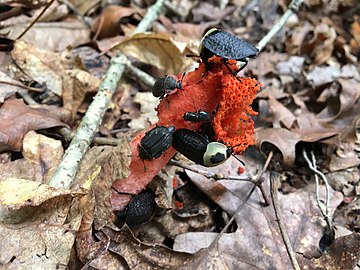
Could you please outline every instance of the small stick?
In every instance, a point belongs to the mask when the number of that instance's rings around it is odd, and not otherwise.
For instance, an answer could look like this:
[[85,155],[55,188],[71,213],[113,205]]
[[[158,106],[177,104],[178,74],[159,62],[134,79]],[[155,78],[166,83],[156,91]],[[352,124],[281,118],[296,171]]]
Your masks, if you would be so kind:
[[94,98],[94,100],[90,105],[77,130],[56,171],[49,183],[49,185],[57,188],[69,188],[76,174],[81,161],[89,147],[98,129],[113,94],[117,90],[118,83],[125,70],[124,57],[119,55],[112,58],[110,66],[102,83],[100,84],[98,92]]
[[[117,88],[119,82],[123,75],[128,64],[128,60],[123,54],[118,54],[112,58],[111,62],[104,79],[100,85],[99,90],[89,107],[79,126],[56,171],[49,183],[52,186],[56,188],[68,188],[71,186],[80,165],[82,159],[89,147],[100,124],[113,94]],[[160,13],[161,8],[165,0],[158,0],[156,4],[151,7],[148,12],[133,33],[136,33],[144,31],[143,29],[148,29],[152,23]]]
[[31,28],[41,17],[46,11],[55,1],[56,0],[51,0],[40,13],[30,24],[16,39],[17,40],[23,37]]
[[262,178],[258,177],[254,178],[248,177],[224,176],[210,171],[197,169],[198,168],[194,168],[191,166],[185,165],[175,160],[170,160],[168,164],[180,167],[181,168],[197,173],[206,177],[207,178],[212,178],[215,180],[227,180],[242,181],[246,181],[251,182],[259,188],[262,195],[264,199],[265,205],[266,206],[270,205],[270,201],[262,185],[262,181],[258,180]]
[[248,201],[254,191],[256,187],[256,185],[254,185],[248,194],[245,198],[244,200],[237,209],[231,218],[224,227],[221,231],[217,236],[216,238],[212,243],[209,248],[209,249],[215,246],[220,239],[222,235],[226,232],[228,228],[235,219],[238,214]]
[[290,240],[285,227],[284,222],[283,216],[281,211],[281,207],[279,202],[278,195],[277,186],[280,185],[279,177],[279,173],[272,172],[270,175],[271,196],[274,208],[276,218],[281,234],[284,243],[291,262],[294,269],[296,270],[300,270],[300,267],[296,259],[296,257],[293,249],[291,245]]
[[301,3],[302,5],[303,0],[291,0],[293,1],[289,4],[288,9],[279,20],[272,28],[259,42],[256,47],[260,50],[259,51],[263,50],[266,45],[280,30],[285,24],[291,16],[299,10]]
[[[330,192],[331,188],[325,175],[320,171],[316,168],[316,162],[315,157],[313,151],[311,151],[311,156],[312,160],[310,160],[307,154],[305,149],[303,149],[303,156],[307,163],[311,171],[315,172],[316,192],[316,200],[321,213],[325,220],[327,224],[330,233],[332,227],[331,216],[329,212],[330,200]],[[320,176],[324,183],[326,188],[326,198],[325,209],[319,198],[319,181],[318,176]]]
[[[100,145],[109,145],[116,146],[118,145],[120,141],[119,139],[102,137],[95,137],[92,142],[95,144]],[[58,129],[59,134],[63,136],[67,141],[71,141],[73,139],[75,132],[74,132],[70,129],[66,127],[63,127]]]
[[11,82],[0,80],[0,84],[5,84],[14,86],[25,89],[29,91],[37,92],[41,93],[44,92],[44,89],[35,88],[24,85],[20,83]]
[[166,0],[157,0],[155,4],[150,7],[145,15],[141,21],[138,25],[136,29],[132,32],[132,35],[142,32],[146,32],[150,27],[151,25],[159,16]]

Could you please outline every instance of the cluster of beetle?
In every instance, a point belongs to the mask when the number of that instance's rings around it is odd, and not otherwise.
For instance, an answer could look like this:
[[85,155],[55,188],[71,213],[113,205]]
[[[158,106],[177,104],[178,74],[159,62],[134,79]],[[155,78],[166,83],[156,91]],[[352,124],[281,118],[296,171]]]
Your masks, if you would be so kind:
[[[160,157],[170,146],[191,160],[198,164],[208,167],[216,166],[228,159],[233,152],[232,146],[227,146],[219,142],[211,142],[206,138],[198,133],[187,129],[181,129],[175,130],[174,126],[164,127],[166,126],[157,126],[146,133],[144,137],[138,145],[139,155],[141,159],[148,160]],[[256,56],[258,52],[257,48],[245,41],[238,38],[230,33],[218,30],[214,28],[208,31],[204,36],[199,47],[199,54],[208,71],[210,64],[208,59],[215,55],[221,57],[225,65],[232,74],[236,76],[238,72],[246,66],[247,62],[247,58],[252,58]],[[175,76],[170,75],[166,75],[156,80],[152,90],[153,95],[160,98],[174,93],[178,90],[183,90],[181,80],[176,80]],[[183,115],[184,121],[203,122],[212,122],[213,115],[201,110],[200,110],[195,112],[188,112]],[[228,59],[233,59],[244,63],[235,73],[228,65]]]
[[[139,157],[143,160],[149,160],[158,158],[171,146],[189,159],[200,165],[208,167],[216,166],[227,160],[233,152],[233,148],[222,143],[209,141],[206,137],[194,131],[186,129],[180,129],[176,130],[175,126],[156,126],[145,134],[138,146]],[[215,55],[221,57],[226,67],[234,76],[247,65],[247,58],[252,58],[257,55],[258,49],[252,45],[226,32],[215,29],[210,29],[204,36],[199,47],[199,54],[207,70],[209,70],[210,64],[208,60]],[[149,221],[154,214],[156,206],[154,193],[149,190],[145,190],[134,197],[123,211],[118,214],[116,224],[119,225],[123,222],[127,223],[129,227],[135,227],[140,225]],[[182,84],[182,80],[176,80],[176,76],[166,75],[156,80],[152,90],[153,95],[161,99],[168,95],[174,94],[178,90],[183,90]],[[194,112],[186,112],[183,117],[185,121],[208,123],[212,121],[213,115],[201,110]],[[228,65],[227,59],[233,59],[244,63],[235,73]]]

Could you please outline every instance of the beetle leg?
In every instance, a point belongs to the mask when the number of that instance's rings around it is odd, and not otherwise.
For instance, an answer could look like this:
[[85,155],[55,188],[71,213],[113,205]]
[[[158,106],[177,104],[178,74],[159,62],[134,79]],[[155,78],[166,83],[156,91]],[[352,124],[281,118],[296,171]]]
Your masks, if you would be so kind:
[[242,59],[240,62],[244,63],[235,73],[235,77],[238,73],[239,72],[247,66],[248,62],[249,61],[245,58],[246,59]]

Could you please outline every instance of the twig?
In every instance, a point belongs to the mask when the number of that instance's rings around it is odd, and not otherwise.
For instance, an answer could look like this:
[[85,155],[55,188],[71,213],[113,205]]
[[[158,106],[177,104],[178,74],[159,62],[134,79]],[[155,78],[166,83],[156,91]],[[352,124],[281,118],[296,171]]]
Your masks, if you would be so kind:
[[[331,231],[332,224],[331,220],[331,216],[329,212],[330,200],[330,195],[331,189],[327,179],[325,175],[320,171],[316,168],[316,162],[315,157],[313,151],[311,151],[311,159],[313,160],[310,160],[307,154],[305,149],[303,149],[303,156],[306,161],[307,162],[310,169],[311,170],[315,173],[316,191],[316,199],[317,203],[322,215],[324,218],[327,224],[329,231]],[[323,181],[325,185],[326,189],[325,210],[323,204],[320,199],[319,192],[319,181],[318,176],[320,176]]]
[[256,185],[254,185],[244,200],[236,210],[234,214],[233,214],[231,218],[224,227],[221,231],[217,236],[210,246],[209,249],[214,247],[218,242],[223,234],[227,231],[228,228],[235,219],[238,214],[248,201],[254,191],[256,187]]
[[[99,126],[113,94],[117,88],[117,86],[128,64],[128,60],[123,54],[118,54],[112,58],[111,62],[104,79],[100,85],[99,90],[93,101],[90,105],[78,128],[55,173],[48,184],[56,188],[68,188],[71,186],[77,172],[82,159],[88,149]],[[136,33],[144,31],[143,29],[147,29],[152,22],[156,19],[155,15],[158,16],[164,0],[158,0],[156,4],[151,8],[135,30]]]
[[38,103],[29,95],[28,91],[24,90],[21,90],[17,92],[24,100],[26,104],[31,105],[38,105]]
[[41,17],[46,11],[54,2],[56,0],[51,0],[40,13],[30,24],[16,39],[17,40],[23,37],[31,28]]
[[207,178],[212,178],[216,180],[227,180],[244,181],[248,181],[253,183],[256,184],[253,179],[252,179],[248,177],[240,177],[230,176],[226,177],[222,175],[206,170],[201,170],[181,163],[181,162],[174,160],[170,160],[169,163],[171,165],[177,166],[184,169],[191,171],[204,176]]
[[257,45],[256,47],[261,51],[266,45],[280,30],[285,24],[290,17],[292,15],[298,11],[303,1],[304,0],[291,0],[293,1],[289,4],[288,9],[279,20],[272,28],[260,41]]
[[245,177],[225,176],[209,171],[205,170],[201,170],[187,165],[182,164],[182,163],[175,160],[170,160],[169,163],[171,165],[177,166],[184,169],[191,171],[204,176],[207,178],[212,178],[215,180],[227,180],[242,181],[246,181],[251,182],[260,189],[260,191],[264,199],[265,205],[266,206],[270,205],[270,202],[268,197],[262,185],[261,177],[253,177],[255,178],[249,177]]
[[127,72],[139,79],[149,87],[151,88],[154,84],[156,79],[149,75],[145,72],[138,68],[132,65],[130,61],[128,59],[127,64]]
[[[93,143],[99,145],[111,145],[116,146],[118,145],[120,141],[119,139],[102,137],[95,137],[92,142]],[[71,141],[73,139],[75,132],[74,132],[70,129],[66,127],[62,127],[57,130],[61,136],[62,135],[67,141]]]
[[79,19],[89,28],[91,29],[91,25],[89,21],[84,18],[84,16],[78,12],[78,11],[74,5],[70,2],[67,0],[60,0],[60,2],[61,2],[67,6],[77,17]]
[[14,86],[25,89],[29,91],[37,92],[41,93],[44,92],[44,89],[35,88],[24,85],[19,83],[11,82],[0,80],[1,85],[2,84],[5,84]]
[[138,25],[136,29],[132,32],[132,35],[142,32],[146,32],[152,23],[153,22],[158,18],[159,14],[160,14],[166,0],[157,0],[155,4],[149,8],[147,12],[141,21]]
[[285,227],[284,225],[284,221],[278,197],[278,193],[277,188],[280,183],[279,178],[279,174],[274,172],[273,171],[270,175],[271,196],[274,208],[275,214],[280,231],[283,240],[288,254],[293,267],[296,270],[300,270],[300,267],[296,259],[296,257],[290,242],[290,240]]
[[75,134],[74,137],[64,155],[53,177],[50,181],[49,185],[58,188],[69,188],[76,174],[81,161],[87,150],[94,136],[98,129],[104,114],[108,106],[110,100],[118,85],[118,83],[124,72],[126,66],[124,63],[125,60],[123,56],[118,55],[112,58],[110,66],[102,83],[100,84],[98,92],[94,98],[80,124],[78,129]]

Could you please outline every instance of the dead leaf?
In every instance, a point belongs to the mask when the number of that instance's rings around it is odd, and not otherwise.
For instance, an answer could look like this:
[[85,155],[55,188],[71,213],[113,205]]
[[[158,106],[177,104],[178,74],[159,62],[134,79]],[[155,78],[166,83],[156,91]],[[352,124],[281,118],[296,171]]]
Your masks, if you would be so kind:
[[[39,22],[34,25],[24,37],[22,37],[22,42],[26,42],[30,44],[39,49],[47,50],[52,51],[60,51],[64,50],[69,46],[75,47],[81,44],[85,43],[89,41],[90,34],[90,30],[87,26],[82,23],[78,21],[72,20],[74,21],[62,22]],[[0,29],[0,34],[4,35],[11,39],[15,40],[25,29],[30,23],[19,23],[5,28]]]
[[170,35],[162,34],[149,33],[147,34],[143,33],[139,33],[130,37],[116,45],[112,49],[112,51],[119,51],[123,53],[128,56],[131,56],[138,59],[141,62],[153,65],[165,71],[166,74],[179,74],[182,69],[184,61],[183,53],[176,45],[171,39]]
[[314,30],[313,37],[309,42],[304,45],[303,44],[302,53],[309,55],[313,57],[312,66],[318,66],[328,61],[330,58],[334,49],[334,42],[337,35],[335,30],[332,26],[325,22],[323,22],[318,25],[316,25]]
[[24,158],[31,162],[36,170],[36,174],[35,179],[43,183],[48,184],[63,156],[64,151],[62,147],[61,141],[57,140],[38,134],[34,131],[30,131],[24,136],[23,143],[23,151],[22,151]]
[[73,69],[71,70],[67,70],[63,77],[64,77],[63,84],[64,89],[62,95],[63,97],[64,109],[70,111],[72,121],[74,120],[80,106],[84,100],[87,93],[96,93],[100,84],[100,80],[89,73],[85,71],[78,69]]
[[313,70],[306,75],[306,79],[314,86],[312,87],[318,87],[337,80],[340,76],[340,68],[335,66],[329,66],[325,67],[325,66],[318,67],[316,66]]
[[19,40],[14,43],[14,48],[12,51],[12,56],[16,63],[22,70],[25,73],[40,84],[44,84],[48,89],[56,94],[56,95],[61,96],[63,89],[63,85],[62,74],[64,74],[64,67],[59,56],[59,54],[44,50],[42,50],[27,43],[23,41]]
[[[238,228],[235,233],[224,234],[216,245],[213,245],[208,249],[196,253],[194,259],[187,265],[194,269],[205,268],[223,269],[224,265],[232,265],[234,269],[290,269],[290,263],[281,238],[272,207],[263,207],[258,203],[263,201],[260,192],[254,192],[247,203],[236,217]],[[315,185],[309,185],[305,188],[286,195],[279,194],[279,199],[285,221],[285,225],[296,253],[304,253],[309,250],[313,250],[322,236],[323,228],[320,224],[323,219],[318,208],[315,198]],[[231,215],[235,212],[242,202],[251,188],[251,183],[239,181],[215,181],[190,171],[186,171],[192,182],[215,202]],[[210,242],[213,236],[207,233],[191,233],[187,235],[182,235],[180,240],[175,239],[176,247],[183,251],[190,245],[194,251],[198,248],[207,248],[203,243]],[[232,175],[239,165],[238,160],[231,159],[215,169],[217,173],[226,177]],[[342,200],[341,193],[332,191],[330,195],[330,212],[333,213]],[[255,172],[260,166],[259,161],[246,159],[245,178]],[[262,184],[268,194],[268,180]],[[320,196],[325,195],[325,187],[321,186]],[[227,254],[221,257],[220,254]]]
[[71,0],[71,2],[72,4],[81,15],[84,15],[89,11],[97,6],[101,1],[102,0]]
[[192,255],[185,253],[173,251],[161,245],[149,245],[140,242],[133,237],[132,232],[125,225],[119,232],[115,232],[107,228],[103,228],[102,233],[98,233],[97,235],[101,240],[108,237],[113,240],[110,245],[109,250],[122,257],[125,261],[130,269],[140,270],[141,269],[152,269],[158,267],[165,269],[169,269],[183,267],[188,262]]
[[359,250],[360,234],[358,233],[352,233],[352,234],[345,236],[340,237],[334,240],[334,243],[330,247],[329,253],[325,254],[318,259],[314,258],[310,261],[309,265],[312,269],[325,270],[330,270],[355,269],[358,265],[360,258],[360,248]]
[[0,123],[0,152],[9,151],[18,151],[22,149],[22,141],[24,136],[28,131],[42,129],[59,126],[65,126],[65,124],[53,117],[51,115],[47,110],[41,109],[34,109],[24,104],[22,100],[18,99],[11,99],[6,101],[0,108],[0,117],[2,120]]
[[128,125],[135,130],[140,130],[144,129],[150,125],[148,124],[155,124],[158,120],[157,113],[154,108],[156,108],[159,103],[159,99],[154,97],[152,93],[148,92],[139,92],[135,94],[134,101],[140,104],[141,112],[141,114],[139,118],[132,119],[129,123]]
[[270,111],[273,115],[274,116],[273,123],[273,127],[276,128],[286,127],[287,129],[291,129],[296,118],[292,113],[292,112],[270,95],[269,94],[269,99]]
[[360,97],[360,91],[358,91],[360,88],[360,82],[353,79],[345,79],[339,78],[338,81],[340,85],[340,94],[336,96],[337,101],[328,102],[328,106],[317,115],[318,119],[320,117],[322,122],[328,122],[333,120],[343,113],[353,108],[358,101]]
[[196,22],[200,22],[202,23],[208,21],[222,20],[224,17],[234,12],[236,8],[236,7],[232,6],[228,6],[224,9],[222,9],[218,7],[207,2],[200,2],[200,3],[197,7],[192,10],[193,17],[193,21]]
[[[103,9],[101,14],[97,18],[96,17],[92,26],[92,32],[99,33],[98,36],[99,39],[102,39],[110,37],[117,36],[121,30],[120,25],[120,21],[122,18],[131,16],[136,13],[140,13],[140,10],[134,8],[115,5],[109,5]],[[101,29],[98,28],[101,27]]]
[[277,147],[283,156],[284,164],[291,167],[295,160],[296,155],[295,154],[295,145],[301,140],[301,136],[297,134],[287,130],[283,128],[277,128],[267,129],[259,128],[255,132],[257,143],[260,149],[262,148],[264,143],[269,143]]
[[[16,84],[21,85],[21,83],[11,78],[11,77],[4,73],[0,71],[0,104],[4,102],[7,98],[13,95],[18,91],[24,90],[23,89],[23,88],[13,85],[10,85],[12,84]],[[7,84],[6,82],[11,83],[11,84]]]
[[26,268],[31,269],[35,265],[43,269],[55,269],[60,265],[67,265],[74,242],[75,238],[75,234],[80,224],[81,216],[77,216],[72,219],[67,220],[67,215],[69,208],[74,196],[78,196],[81,194],[67,190],[55,189],[37,182],[14,178],[10,178],[0,182],[0,190],[1,198],[0,202],[1,216],[0,234],[2,235],[0,242],[1,263],[5,268],[12,269]]
[[176,23],[172,25],[178,35],[180,35],[179,40],[185,41],[189,42],[200,41],[204,34],[207,29],[216,26],[218,23],[218,21],[214,21],[212,22],[208,22],[199,24],[185,23]]

